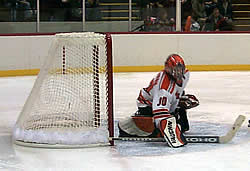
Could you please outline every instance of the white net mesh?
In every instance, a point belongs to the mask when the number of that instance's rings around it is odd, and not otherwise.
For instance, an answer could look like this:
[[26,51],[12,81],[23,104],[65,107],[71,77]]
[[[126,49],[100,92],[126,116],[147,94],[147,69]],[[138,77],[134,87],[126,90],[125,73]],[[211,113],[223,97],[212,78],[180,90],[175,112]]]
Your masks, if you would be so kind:
[[47,59],[38,76],[31,93],[19,117],[15,127],[13,137],[15,141],[39,144],[48,144],[71,145],[108,143],[108,123],[107,102],[108,98],[107,93],[107,60],[105,35],[94,33],[68,33],[66,34],[57,34],[51,48]]

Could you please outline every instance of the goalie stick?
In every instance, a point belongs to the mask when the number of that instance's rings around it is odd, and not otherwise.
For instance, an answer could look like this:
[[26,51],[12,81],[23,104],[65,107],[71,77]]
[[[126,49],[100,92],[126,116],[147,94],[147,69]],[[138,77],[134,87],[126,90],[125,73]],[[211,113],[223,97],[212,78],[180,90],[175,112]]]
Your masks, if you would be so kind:
[[[243,123],[246,117],[242,115],[239,115],[235,121],[233,125],[226,135],[222,136],[217,136],[201,135],[185,136],[188,143],[227,143],[232,140],[232,139]],[[136,141],[153,142],[165,142],[165,139],[163,138],[156,138],[138,137],[109,137],[110,142],[111,141],[113,140],[128,141]]]

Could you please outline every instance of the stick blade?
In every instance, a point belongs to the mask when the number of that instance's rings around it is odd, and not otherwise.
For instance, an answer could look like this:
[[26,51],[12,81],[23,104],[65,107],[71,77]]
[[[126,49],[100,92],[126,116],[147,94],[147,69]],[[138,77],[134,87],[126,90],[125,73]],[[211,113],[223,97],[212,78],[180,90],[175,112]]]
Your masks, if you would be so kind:
[[223,136],[219,137],[219,143],[227,143],[232,140],[236,133],[242,125],[246,118],[244,115],[239,115],[237,119],[235,121],[233,125],[230,130],[229,130],[225,136]]

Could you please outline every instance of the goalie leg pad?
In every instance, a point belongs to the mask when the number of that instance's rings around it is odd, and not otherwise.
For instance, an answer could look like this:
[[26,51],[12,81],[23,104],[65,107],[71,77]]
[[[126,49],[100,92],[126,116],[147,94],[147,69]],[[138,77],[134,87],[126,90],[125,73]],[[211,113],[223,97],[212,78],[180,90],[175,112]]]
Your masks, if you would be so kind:
[[136,116],[132,117],[126,118],[120,121],[119,121],[118,125],[119,131],[119,135],[120,137],[129,136],[127,135],[134,137],[138,136],[139,138],[140,136],[143,137],[149,136],[151,135],[155,128],[152,119],[152,117],[134,117]]
[[183,146],[187,144],[187,142],[185,138],[180,130],[180,129],[176,121],[175,117],[172,116],[167,118],[160,120],[158,127],[160,130],[165,139],[169,146],[175,148]]

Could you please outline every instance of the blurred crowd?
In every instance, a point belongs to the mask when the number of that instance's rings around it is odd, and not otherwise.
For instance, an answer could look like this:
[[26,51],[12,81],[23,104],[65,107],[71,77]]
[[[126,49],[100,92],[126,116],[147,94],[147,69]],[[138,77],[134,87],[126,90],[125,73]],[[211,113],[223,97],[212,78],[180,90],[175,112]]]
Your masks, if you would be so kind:
[[33,0],[1,0],[0,3],[0,21],[30,21],[32,20],[34,15],[35,15],[35,1]]
[[[40,0],[40,20],[43,21],[82,21],[82,0]],[[15,22],[36,21],[37,13],[37,0],[0,0],[0,22],[6,21]],[[100,19],[99,9],[94,8],[99,6],[99,0],[85,0],[86,14],[86,20],[96,20]]]
[[[232,30],[232,7],[231,0],[181,0],[181,11],[182,31],[228,31]],[[176,31],[176,0],[133,0],[132,2],[137,4],[137,7],[140,12],[140,20],[144,21],[143,25],[139,27],[138,31]],[[82,0],[40,0],[40,21],[82,21]],[[36,21],[36,16],[37,12],[36,7],[36,0],[0,0],[0,21]],[[101,20],[101,15],[99,5],[99,0],[85,0],[85,11],[86,21],[97,21]]]
[[[231,0],[181,0],[181,7],[182,31],[232,31],[232,7]],[[143,0],[140,5],[143,7],[142,15],[144,20],[144,26],[142,29],[146,31],[175,31],[176,5],[176,0]]]

